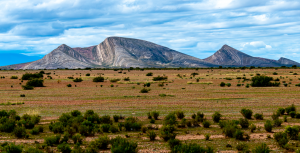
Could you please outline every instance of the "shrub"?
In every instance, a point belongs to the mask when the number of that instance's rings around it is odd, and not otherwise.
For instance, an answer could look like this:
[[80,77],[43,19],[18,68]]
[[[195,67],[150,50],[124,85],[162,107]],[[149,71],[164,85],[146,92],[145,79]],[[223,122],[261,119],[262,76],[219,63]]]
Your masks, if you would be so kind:
[[285,128],[285,132],[289,137],[289,138],[293,140],[297,140],[298,138],[299,131],[299,127],[297,126],[292,126],[294,127],[288,126]]
[[90,73],[87,73],[86,76],[90,76]]
[[293,103],[292,105],[286,108],[285,107],[285,112],[288,114],[290,114],[291,111],[295,111],[296,113],[296,108]]
[[274,134],[274,138],[277,142],[279,145],[279,146],[284,147],[288,142],[289,141],[287,137],[287,134],[283,132],[279,132]]
[[11,76],[11,79],[18,79],[18,76]]
[[104,77],[98,76],[100,77],[97,77],[93,78],[93,82],[104,82]]
[[116,82],[120,81],[122,79],[115,78],[117,79],[114,79],[108,80],[113,83]]
[[156,81],[160,81],[167,80],[169,78],[166,76],[156,76],[158,77],[153,77],[153,79],[151,80]]
[[248,128],[249,127],[249,123],[248,119],[242,118],[239,119],[239,124],[240,124],[242,128]]
[[3,150],[1,148],[1,151],[5,151],[7,153],[22,153],[22,148],[24,148],[20,145],[16,145],[13,143],[9,143],[11,144],[4,145]]
[[255,119],[258,120],[263,120],[263,114],[256,113],[254,116]]
[[172,150],[173,153],[206,153],[210,152],[208,150],[212,151],[211,150],[211,148],[206,149],[202,147],[198,144],[194,143],[189,143],[191,144],[183,144],[175,146]]
[[219,123],[220,120],[222,116],[219,112],[215,112],[212,116],[212,118],[215,123]]
[[285,115],[282,117],[284,118],[284,122],[287,122],[287,116]]
[[66,77],[69,79],[74,79],[74,77]]
[[290,118],[295,118],[296,114],[296,112],[294,111],[292,111],[288,114],[292,117]]
[[84,139],[81,134],[78,133],[72,136],[72,141],[73,139],[74,144],[78,144],[76,143],[82,144],[83,143],[83,139]]
[[25,74],[24,73],[21,79],[23,80],[27,80],[36,79],[43,78],[43,74],[41,73],[36,73],[34,74],[28,73]]
[[236,129],[235,134],[234,132],[234,137],[238,140],[243,140],[243,136],[244,132],[239,129]]
[[145,88],[141,89],[140,93],[147,93],[152,89],[148,89]]
[[84,80],[81,78],[76,78],[72,81],[75,82],[82,82]]
[[176,115],[178,119],[183,119],[185,116],[183,111],[176,111]]
[[57,146],[58,150],[62,152],[63,153],[71,153],[72,150],[71,149],[69,145],[65,142]]
[[153,74],[154,73],[150,72],[145,75],[147,76],[153,76]]
[[277,113],[277,114],[284,115],[285,111],[285,109],[283,108],[278,108]]
[[109,130],[113,133],[115,133],[119,132],[118,128],[116,126],[112,125]]
[[40,87],[44,87],[43,83],[44,81],[45,80],[37,79],[31,79],[33,80],[29,80],[26,84],[26,86]]
[[178,145],[181,145],[181,141],[177,139],[171,139],[168,141],[168,145],[171,149],[172,151],[174,147]]
[[21,87],[25,90],[33,90],[34,88],[35,87],[26,85],[24,86],[24,85]]
[[165,141],[167,141],[171,139],[175,139],[176,135],[176,133],[174,133],[175,129],[176,128],[172,125],[164,125],[160,130],[160,137]]
[[67,87],[72,87],[72,85],[71,84],[67,84]]
[[58,144],[59,144],[60,140],[60,137],[62,136],[58,135],[56,136],[52,136],[44,138],[44,143],[48,146],[52,146]]
[[157,120],[158,120],[159,114],[159,112],[157,111],[152,111],[151,113],[151,117],[152,115],[154,119]]
[[150,141],[154,141],[156,137],[157,134],[153,131],[149,131],[148,134],[149,139],[150,137]]
[[119,121],[120,117],[119,115],[113,115],[114,122],[118,122]]
[[263,143],[262,144],[256,147],[251,151],[254,153],[270,153],[271,151],[269,147],[268,148],[267,144]]
[[209,121],[205,120],[204,122],[203,120],[203,127],[205,128],[209,128],[211,124]]
[[[112,121],[109,115],[106,115],[102,116],[99,120],[101,123],[110,124],[112,123]],[[96,119],[95,118],[95,120],[96,120]]]
[[279,118],[280,114],[274,113],[271,115],[271,117],[274,121],[275,120]]
[[221,87],[225,87],[226,84],[223,82],[221,82],[220,85]]
[[93,141],[89,144],[88,149],[89,151],[87,152],[94,152],[90,150],[95,150],[96,152],[100,152],[97,150],[102,149],[107,149],[109,144],[111,143],[111,139],[110,141],[109,137],[105,136],[101,137],[100,135],[98,138]]
[[25,138],[27,136],[25,127],[21,127],[17,126],[18,127],[15,127],[13,132],[16,137],[19,138]]
[[25,149],[23,153],[45,153],[43,151],[36,148],[30,147],[26,149],[26,151]]
[[282,120],[278,119],[275,119],[273,125],[275,127],[280,127],[282,123]]
[[128,119],[127,117],[124,123],[124,126],[127,132],[128,131],[133,131],[131,130],[135,131],[139,131],[141,129],[142,125],[142,124],[137,122],[137,118],[132,117],[128,117]]
[[126,81],[130,81],[130,78],[128,77],[126,77],[122,80]]
[[29,132],[33,135],[38,135],[40,132],[38,127],[35,127]]
[[252,118],[252,114],[253,114],[252,110],[243,108],[240,112],[245,118],[250,119]]
[[265,130],[268,132],[272,132],[272,126],[273,128],[271,121],[269,120],[268,119],[264,125]]
[[251,86],[254,87],[263,87],[274,86],[278,86],[281,84],[279,83],[274,82],[276,83],[274,83],[270,82],[274,79],[272,77],[264,76],[256,76],[252,78],[251,81],[252,81]]
[[54,132],[55,134],[58,133],[63,133],[64,129],[64,125],[60,122],[56,122],[54,123],[50,123],[49,127],[50,131]]
[[252,124],[250,126],[250,131],[253,132],[256,130],[256,125]]
[[231,83],[226,83],[226,86],[229,87],[231,86]]
[[176,125],[177,124],[176,117],[174,112],[171,113],[169,113],[166,117],[165,115],[164,121],[164,125]]
[[137,143],[128,141],[125,138],[117,137],[113,139],[112,138],[111,151],[113,153],[136,153],[138,151],[137,146],[138,146]]
[[205,134],[205,140],[207,140],[207,142],[210,138],[210,134]]
[[236,149],[239,151],[245,152],[249,152],[248,149],[249,149],[247,144],[245,143],[239,143],[238,145],[237,143]]
[[102,131],[107,133],[107,131],[108,133],[111,126],[110,124],[102,124],[101,127]]

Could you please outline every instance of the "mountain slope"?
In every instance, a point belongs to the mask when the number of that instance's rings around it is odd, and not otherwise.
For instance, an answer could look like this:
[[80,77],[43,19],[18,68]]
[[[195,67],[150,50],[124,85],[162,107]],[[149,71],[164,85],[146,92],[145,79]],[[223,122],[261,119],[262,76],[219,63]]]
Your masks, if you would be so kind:
[[71,48],[68,46],[63,44],[53,51],[45,56],[41,59],[33,62],[16,65],[6,66],[6,68],[25,69],[48,69],[67,68],[72,69],[76,68],[97,67],[110,67],[108,68],[117,67],[185,67],[214,67],[218,66],[218,65],[207,62],[201,59],[196,58],[176,51],[163,46],[158,45],[147,41],[135,39],[128,38],[114,37],[108,37],[103,42],[98,45],[85,48]]
[[263,58],[257,57],[253,57],[237,50],[227,45],[224,45],[223,47],[211,56],[205,59],[204,60],[208,62],[220,65],[227,66],[251,66],[270,67],[278,67],[288,65],[286,66],[295,65],[300,65],[300,64],[291,60],[284,58],[279,59],[281,60],[274,60]]

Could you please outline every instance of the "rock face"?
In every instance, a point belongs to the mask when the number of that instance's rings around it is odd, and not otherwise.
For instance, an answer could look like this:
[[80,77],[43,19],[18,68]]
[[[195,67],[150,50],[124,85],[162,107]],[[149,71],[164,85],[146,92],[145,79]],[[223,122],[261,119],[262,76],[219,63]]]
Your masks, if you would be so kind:
[[126,68],[131,67],[196,67],[214,67],[218,66],[218,65],[207,62],[201,59],[196,58],[176,51],[147,41],[135,39],[128,38],[114,37],[109,37],[97,46],[93,46],[85,48],[72,48],[64,44],[60,46],[39,60],[32,62],[22,64],[7,66],[1,68],[12,69],[47,69],[68,68],[70,69],[92,67],[90,68],[101,67],[111,68],[116,67],[122,67]]
[[279,60],[274,60],[263,58],[257,57],[253,57],[237,50],[227,45],[224,45],[223,47],[211,56],[203,60],[205,60],[205,61],[219,65],[226,66],[233,66],[237,67],[246,66],[251,66],[270,67],[290,66],[295,65],[300,65],[300,63],[284,58],[280,58]]

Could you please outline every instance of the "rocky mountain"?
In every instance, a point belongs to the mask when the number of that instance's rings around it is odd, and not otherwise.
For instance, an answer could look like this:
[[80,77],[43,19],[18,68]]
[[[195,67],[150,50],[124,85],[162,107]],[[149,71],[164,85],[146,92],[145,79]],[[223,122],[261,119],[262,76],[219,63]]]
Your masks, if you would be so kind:
[[296,65],[300,66],[300,64],[294,61],[284,58],[277,60],[265,59],[267,58],[254,57],[239,51],[227,45],[225,45],[219,50],[211,56],[203,60],[179,52],[147,41],[136,39],[117,37],[108,37],[103,42],[98,45],[85,48],[72,48],[64,44],[60,46],[39,60],[27,63],[25,63],[0,67],[0,69],[48,69],[67,68],[71,69],[91,67],[92,68],[116,68],[121,67],[125,68],[134,67],[205,67],[232,66],[238,67],[247,66],[275,67]]
[[284,58],[283,57],[278,60],[275,60],[257,57],[253,57],[249,55],[235,49],[227,45],[224,45],[223,47],[211,56],[205,59],[204,60],[208,62],[213,63],[217,65],[228,66],[234,66],[238,67],[245,66],[253,66],[268,67],[272,67],[289,66],[296,65],[300,66],[300,63]]
[[85,48],[72,48],[64,44],[60,46],[39,60],[27,63],[15,65],[12,65],[0,68],[5,69],[46,69],[69,68],[69,69],[80,68],[93,67],[91,68],[100,67],[107,67],[111,68],[116,67],[181,67],[215,67],[219,65],[217,65],[179,52],[147,41],[135,39],[118,37],[109,37],[97,46],[93,46]]

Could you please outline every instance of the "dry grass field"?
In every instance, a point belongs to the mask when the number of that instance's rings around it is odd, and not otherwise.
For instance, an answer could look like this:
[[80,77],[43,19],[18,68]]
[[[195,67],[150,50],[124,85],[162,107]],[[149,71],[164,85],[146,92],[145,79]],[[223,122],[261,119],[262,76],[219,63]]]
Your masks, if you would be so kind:
[[[164,117],[168,114],[175,111],[183,111],[186,119],[191,120],[192,113],[203,112],[206,119],[212,124],[210,128],[198,127],[192,127],[176,128],[177,138],[184,143],[197,143],[204,147],[211,146],[215,152],[237,152],[236,146],[244,142],[250,150],[265,142],[273,152],[290,152],[300,149],[300,142],[296,140],[289,140],[287,148],[280,147],[273,136],[275,132],[285,131],[285,127],[289,126],[300,125],[300,119],[292,118],[287,115],[287,122],[283,122],[280,127],[274,127],[271,133],[264,129],[265,120],[272,120],[271,116],[280,107],[285,108],[293,104],[300,110],[300,87],[294,86],[300,82],[300,74],[300,69],[278,69],[221,69],[157,70],[125,70],[121,71],[107,70],[43,70],[47,73],[51,73],[52,80],[44,74],[44,87],[37,87],[32,90],[23,90],[22,86],[28,81],[21,82],[20,78],[26,73],[36,73],[41,70],[30,70],[0,71],[0,76],[5,76],[0,81],[0,104],[0,110],[15,110],[21,116],[25,114],[37,114],[41,116],[40,125],[44,127],[44,132],[38,135],[31,135],[26,139],[17,139],[13,134],[1,132],[0,142],[13,142],[24,145],[24,148],[44,143],[44,137],[54,135],[49,129],[50,121],[56,121],[62,113],[78,110],[83,113],[87,110],[93,110],[101,116],[106,115],[121,115],[127,117],[137,117],[145,127],[151,124],[147,116],[147,112],[156,111],[160,112],[159,119],[152,126],[162,127]],[[243,117],[240,111],[244,108],[251,109],[253,114],[260,113],[264,116],[264,120],[255,120],[253,116],[249,121],[258,127],[253,133],[248,129],[241,129],[250,136],[250,140],[238,140],[226,137],[218,124],[212,121],[212,116],[216,111],[222,115],[221,120],[238,120]],[[123,131],[115,133],[106,133],[100,132],[92,136],[85,137],[84,146],[99,136],[106,135],[112,138],[118,135],[138,143],[139,152],[171,152],[168,143],[159,138],[159,130],[155,130],[158,135],[155,141],[150,141],[148,135],[140,131]],[[244,87],[252,82],[249,80],[237,79],[237,77],[245,77],[249,79],[257,74],[280,78],[280,87]],[[158,86],[161,82],[151,81],[157,75],[169,77],[163,86]],[[151,89],[148,93],[140,93],[146,82],[151,82],[151,86],[144,88]],[[93,78],[100,75],[105,78],[105,82],[92,82]],[[74,82],[66,77],[82,78],[83,82]],[[220,87],[220,82],[231,83],[230,87]],[[210,140],[205,140],[205,134],[210,134]],[[111,79],[121,79],[117,82],[110,82]],[[146,76],[148,72],[153,72],[153,76]],[[54,145],[51,151],[58,152]],[[130,81],[124,81],[124,77],[129,77]],[[73,148],[74,144],[69,140],[69,145]],[[18,76],[18,79],[11,79],[11,76]],[[198,73],[193,78],[192,73]],[[283,121],[283,115],[278,118]],[[110,152],[109,149],[100,151]],[[70,83],[73,87],[66,87]],[[19,97],[22,93],[26,97]],[[278,75],[272,75],[275,71]],[[90,72],[90,76],[85,75]],[[236,84],[244,84],[239,86]]]

